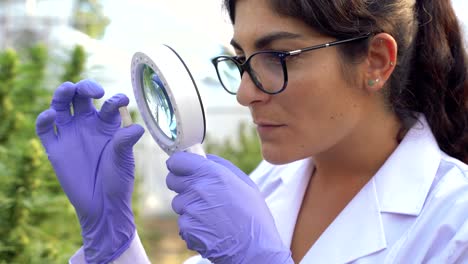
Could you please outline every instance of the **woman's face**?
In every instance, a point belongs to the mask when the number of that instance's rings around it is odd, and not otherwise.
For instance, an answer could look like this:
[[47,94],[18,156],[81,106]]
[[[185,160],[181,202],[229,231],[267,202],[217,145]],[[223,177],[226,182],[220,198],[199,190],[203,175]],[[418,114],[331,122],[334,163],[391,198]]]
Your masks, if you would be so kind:
[[[257,88],[247,73],[243,75],[237,98],[240,104],[249,107],[261,140],[263,157],[268,161],[275,164],[281,164],[320,154],[331,150],[350,136],[356,128],[364,115],[369,95],[359,84],[363,75],[355,64],[352,73],[346,80],[343,72],[342,61],[336,48],[332,47],[308,52],[287,60],[289,81],[287,87],[282,93],[275,95],[268,95]],[[236,6],[236,13],[233,40],[237,55],[248,56],[259,50],[295,50],[310,46],[329,42],[336,39],[320,35],[301,21],[291,18],[280,16],[271,9],[266,0],[238,0]]]

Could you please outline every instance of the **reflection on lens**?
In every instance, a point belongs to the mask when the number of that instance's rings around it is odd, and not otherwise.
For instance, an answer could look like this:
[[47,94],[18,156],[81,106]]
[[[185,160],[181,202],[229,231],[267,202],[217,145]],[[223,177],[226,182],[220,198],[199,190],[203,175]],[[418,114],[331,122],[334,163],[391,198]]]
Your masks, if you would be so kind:
[[151,113],[153,118],[157,125],[164,134],[170,139],[174,141],[177,137],[177,123],[173,108],[167,94],[166,89],[156,73],[155,73],[153,69],[144,64],[141,77],[144,91],[143,90],[147,105]]
[[224,87],[230,92],[234,94],[238,91],[241,81],[241,76],[239,70],[237,66],[232,60],[228,59],[218,60],[218,71],[220,79]]

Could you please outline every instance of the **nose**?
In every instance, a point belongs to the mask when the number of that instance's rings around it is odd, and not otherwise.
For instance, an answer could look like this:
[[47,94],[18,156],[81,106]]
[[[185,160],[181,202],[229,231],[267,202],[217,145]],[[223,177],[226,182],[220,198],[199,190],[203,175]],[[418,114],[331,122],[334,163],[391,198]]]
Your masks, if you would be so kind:
[[271,95],[265,93],[258,88],[257,88],[255,84],[252,80],[250,74],[247,72],[245,72],[242,77],[241,83],[237,93],[237,100],[241,105],[245,106],[249,106],[255,103],[262,102],[266,101]]

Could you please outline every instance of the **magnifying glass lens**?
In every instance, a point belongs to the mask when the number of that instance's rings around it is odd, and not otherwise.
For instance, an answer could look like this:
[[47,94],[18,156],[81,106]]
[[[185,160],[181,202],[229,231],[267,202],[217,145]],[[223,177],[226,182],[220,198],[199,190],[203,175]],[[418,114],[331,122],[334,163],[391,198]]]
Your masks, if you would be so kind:
[[144,64],[142,71],[142,75],[143,93],[146,100],[146,103],[154,121],[161,131],[171,140],[175,141],[177,137],[177,122],[175,114],[164,85],[158,76],[150,66]]

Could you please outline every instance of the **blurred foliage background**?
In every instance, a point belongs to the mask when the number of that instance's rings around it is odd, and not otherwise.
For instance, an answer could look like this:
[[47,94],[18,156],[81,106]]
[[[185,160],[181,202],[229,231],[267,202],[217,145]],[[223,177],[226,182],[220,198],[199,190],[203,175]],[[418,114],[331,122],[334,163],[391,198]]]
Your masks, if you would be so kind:
[[[0,189],[0,263],[66,263],[68,259],[81,244],[80,229],[73,208],[62,191],[39,140],[35,134],[35,119],[40,112],[48,108],[51,97],[51,90],[44,86],[46,67],[49,60],[47,48],[41,45],[37,45],[23,50],[19,53],[11,49],[0,52],[0,121]],[[81,78],[85,56],[84,51],[81,47],[77,47],[71,51],[69,60],[63,64],[64,71],[60,81],[69,80],[77,80]]]
[[256,129],[251,125],[244,123],[240,123],[237,132],[237,138],[231,139],[227,138],[222,141],[218,141],[214,139],[208,134],[207,138],[204,143],[204,147],[207,153],[215,154],[224,158],[230,161],[245,172],[246,174],[250,174],[255,169],[262,159],[260,142],[257,135]]
[[71,21],[72,26],[91,37],[96,38],[100,38],[104,35],[106,27],[110,24],[110,19],[104,15],[102,4],[96,0],[75,0],[74,3],[72,22]]
[[[35,133],[35,120],[38,114],[49,107],[53,88],[65,81],[77,82],[84,77],[86,54],[83,47],[77,46],[67,51],[65,59],[54,57],[46,45],[42,44],[41,37],[27,30],[22,30],[10,36],[14,46],[0,51],[0,225],[0,264],[21,264],[66,263],[81,245],[81,233],[74,209],[63,192],[40,142]],[[102,35],[109,21],[103,14],[98,1],[78,0],[74,5],[73,26],[85,33],[98,37]],[[8,4],[8,0],[0,0],[0,3]],[[94,18],[90,24],[90,17]],[[57,73],[54,69],[61,69]]]

